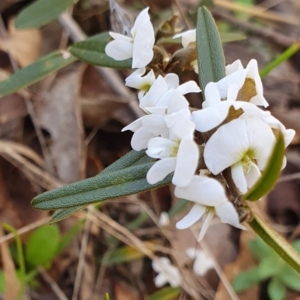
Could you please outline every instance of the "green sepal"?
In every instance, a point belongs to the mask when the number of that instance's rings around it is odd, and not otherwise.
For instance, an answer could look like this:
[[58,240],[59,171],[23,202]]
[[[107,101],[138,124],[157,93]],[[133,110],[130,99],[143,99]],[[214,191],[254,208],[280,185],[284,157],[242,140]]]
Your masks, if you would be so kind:
[[281,171],[284,154],[285,145],[283,136],[281,132],[277,132],[276,136],[277,136],[276,142],[271,156],[270,157],[268,163],[261,176],[255,185],[243,196],[243,200],[257,201],[258,200],[269,192],[273,188],[277,181]]
[[[204,6],[198,9],[197,21],[196,34],[196,38],[197,56],[199,72],[199,81],[202,91],[204,91],[206,86],[209,82],[216,82],[222,79],[226,75],[225,70],[225,60],[221,41],[219,32],[215,22],[211,14]],[[205,96],[203,92],[203,97]]]
[[146,298],[145,300],[173,300],[177,299],[181,292],[181,289],[177,287],[166,287],[159,290]]
[[108,32],[105,32],[92,37],[86,40],[82,41],[76,43],[70,47],[70,52],[77,58],[90,64],[105,67],[120,69],[131,69],[132,63],[132,59],[128,59],[119,61],[115,60],[110,57],[106,55],[105,50],[106,45],[112,40]]

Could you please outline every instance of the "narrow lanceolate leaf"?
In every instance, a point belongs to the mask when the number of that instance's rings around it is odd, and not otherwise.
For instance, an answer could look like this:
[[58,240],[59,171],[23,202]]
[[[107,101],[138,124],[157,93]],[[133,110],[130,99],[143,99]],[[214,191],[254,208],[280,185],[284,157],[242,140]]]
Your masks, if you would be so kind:
[[300,47],[300,42],[298,41],[293,44],[287,49],[273,60],[266,66],[260,71],[260,75],[262,79],[263,78],[267,75],[274,69],[280,65],[282,63],[287,60],[291,57],[297,52],[299,51]]
[[67,59],[63,57],[62,52],[56,51],[42,58],[20,70],[15,73],[5,80],[0,83],[0,97],[13,93],[23,88],[27,87],[40,80],[52,73],[76,61],[75,57],[71,56]]
[[70,48],[70,52],[79,59],[84,61],[90,64],[105,67],[121,69],[131,69],[132,59],[128,59],[120,61],[115,60],[106,55],[105,48],[109,41],[111,41],[111,38],[107,32],[106,33],[102,33],[86,40],[76,43]]
[[153,164],[153,162],[131,166],[125,169],[108,172],[104,172],[102,176],[99,175],[95,177],[71,184],[42,194],[33,199],[32,204],[34,208],[43,210],[67,208],[77,206],[81,206],[99,202],[109,199],[138,193],[169,184],[171,181],[171,175],[167,176],[165,179],[154,185],[149,185],[145,177],[148,171]]
[[83,209],[87,206],[84,205],[78,205],[80,206],[76,206],[64,209],[60,209],[55,212],[51,217],[50,224],[52,224],[60,221]]
[[[152,158],[148,157],[145,153],[145,151],[137,151],[133,150],[128,153],[109,166],[96,176],[103,176],[104,172],[119,171],[132,165],[136,165],[144,163],[151,162]],[[64,219],[68,217],[86,207],[86,205],[77,205],[79,206],[75,206],[68,208],[63,208],[58,210],[53,214],[51,218],[50,223],[55,223]]]
[[244,200],[256,201],[268,193],[273,187],[276,183],[280,174],[281,169],[284,155],[284,151],[285,147],[284,142],[284,138],[282,134],[278,132],[277,136],[277,140],[273,150],[272,154],[266,167],[262,175],[258,181],[248,193],[246,193],[243,197]]
[[201,88],[203,91],[208,83],[212,81],[215,82],[225,77],[225,60],[221,41],[219,33],[217,27],[213,18],[211,14],[205,7],[198,8],[196,35],[197,57],[198,61],[199,75],[199,80]]
[[17,17],[15,21],[15,25],[17,29],[24,29],[37,28],[49,23],[59,17],[59,15],[75,4],[78,0],[38,0],[33,3],[25,8],[21,12]]
[[254,230],[257,235],[264,240],[264,242],[270,246],[280,257],[294,269],[300,274],[300,254],[283,238],[266,223],[256,215],[254,214],[253,220],[247,224]]

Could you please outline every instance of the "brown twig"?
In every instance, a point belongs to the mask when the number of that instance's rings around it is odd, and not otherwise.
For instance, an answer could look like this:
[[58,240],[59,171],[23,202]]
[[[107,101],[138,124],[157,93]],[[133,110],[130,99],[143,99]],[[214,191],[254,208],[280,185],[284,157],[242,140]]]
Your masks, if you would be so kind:
[[269,40],[272,42],[284,47],[288,47],[295,42],[295,38],[290,37],[274,31],[273,30],[268,28],[264,28],[260,26],[249,23],[250,22],[240,20],[229,14],[216,9],[212,9],[211,11],[213,15],[221,18],[231,23],[232,24],[239,26],[240,28],[244,30],[248,30]]

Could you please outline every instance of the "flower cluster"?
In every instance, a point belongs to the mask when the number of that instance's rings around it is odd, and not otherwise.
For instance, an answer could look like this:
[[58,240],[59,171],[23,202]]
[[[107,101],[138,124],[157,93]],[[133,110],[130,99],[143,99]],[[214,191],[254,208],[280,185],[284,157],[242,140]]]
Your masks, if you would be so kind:
[[[237,211],[230,198],[230,184],[234,184],[239,195],[246,193],[260,177],[272,152],[276,139],[276,131],[280,131],[284,137],[286,147],[291,141],[295,133],[293,129],[286,129],[282,123],[271,115],[269,111],[262,110],[259,106],[266,108],[268,104],[263,95],[263,89],[256,60],[251,60],[245,68],[239,60],[226,67],[226,76],[219,81],[207,84],[204,91],[205,99],[200,110],[191,109],[185,95],[189,93],[197,93],[202,92],[195,81],[190,81],[180,84],[179,77],[174,73],[165,74],[149,67],[153,57],[154,31],[150,21],[147,8],[140,13],[131,31],[132,37],[127,37],[114,33],[109,34],[115,39],[106,46],[106,54],[115,59],[132,58],[132,68],[138,68],[125,81],[126,85],[138,90],[139,106],[146,114],[123,129],[134,132],[131,143],[133,149],[138,151],[145,149],[148,156],[157,160],[147,173],[147,181],[152,185],[162,180],[169,174],[173,174],[172,182],[175,186],[175,196],[189,201],[194,204],[188,214],[176,224],[178,229],[186,229],[202,218],[203,223],[198,240],[202,239],[213,217],[218,216],[221,221],[242,229]],[[182,38],[183,47],[187,47],[196,40],[195,29],[175,36]],[[229,184],[224,174],[225,170],[232,180]],[[197,62],[192,61],[191,66],[197,66]],[[285,158],[281,165],[285,167]]]

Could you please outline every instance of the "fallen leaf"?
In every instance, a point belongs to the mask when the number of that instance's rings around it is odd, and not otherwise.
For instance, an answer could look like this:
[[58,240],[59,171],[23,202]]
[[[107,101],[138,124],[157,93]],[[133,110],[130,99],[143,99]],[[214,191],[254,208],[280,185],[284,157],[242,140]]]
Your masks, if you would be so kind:
[[17,30],[14,25],[14,19],[10,19],[8,26],[8,39],[6,40],[0,37],[0,49],[6,52],[11,54],[14,59],[18,62],[21,67],[28,65],[35,61],[39,57],[41,42],[41,35],[39,30],[37,29],[21,30]]
[[82,179],[85,175],[85,165],[84,158],[83,131],[80,106],[78,100],[78,94],[84,65],[78,65],[70,71],[57,75],[49,91],[35,105],[38,118],[42,128],[46,130],[50,133],[51,139],[50,149],[53,163],[57,171],[58,176],[63,182],[68,183],[74,182]]

